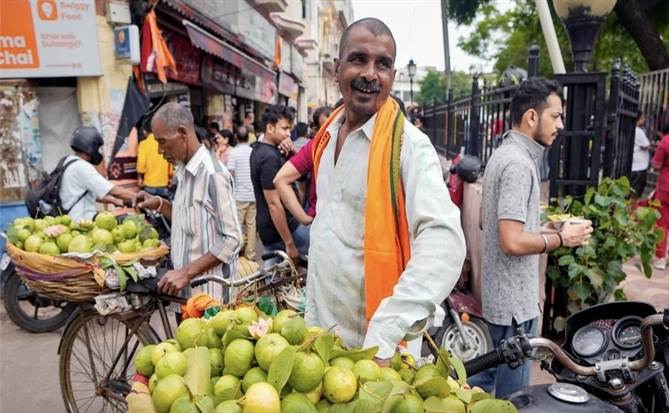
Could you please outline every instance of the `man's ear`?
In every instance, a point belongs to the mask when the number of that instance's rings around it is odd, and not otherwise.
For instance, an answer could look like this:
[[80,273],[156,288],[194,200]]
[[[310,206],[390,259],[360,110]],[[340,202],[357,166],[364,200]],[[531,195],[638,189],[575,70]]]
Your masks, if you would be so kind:
[[534,128],[538,121],[538,113],[533,109],[529,109],[524,115],[524,120],[528,125],[529,127]]
[[187,130],[185,126],[181,125],[180,124],[177,128],[177,132],[182,136],[187,136]]

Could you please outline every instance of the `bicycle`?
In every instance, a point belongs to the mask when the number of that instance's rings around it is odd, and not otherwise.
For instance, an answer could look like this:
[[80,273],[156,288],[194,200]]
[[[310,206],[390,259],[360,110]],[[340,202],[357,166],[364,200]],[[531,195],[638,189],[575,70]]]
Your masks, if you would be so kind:
[[[90,303],[78,307],[65,328],[58,350],[60,358],[59,373],[62,394],[66,409],[69,413],[92,412],[125,412],[127,408],[125,398],[130,390],[134,373],[134,357],[140,346],[159,343],[162,339],[149,322],[157,310],[166,339],[175,337],[165,308],[171,303],[186,304],[186,298],[163,295],[157,292],[158,277],[134,283],[129,283],[124,294],[131,306],[130,310],[104,316],[99,314]],[[263,256],[263,260],[281,256],[281,261],[269,267],[234,281],[217,276],[206,276],[191,282],[191,287],[196,287],[211,281],[221,284],[225,291],[240,287],[240,294],[246,292],[242,297],[250,299],[249,291],[277,294],[281,286],[303,281],[305,274],[297,274],[296,269],[288,256],[281,250]]]

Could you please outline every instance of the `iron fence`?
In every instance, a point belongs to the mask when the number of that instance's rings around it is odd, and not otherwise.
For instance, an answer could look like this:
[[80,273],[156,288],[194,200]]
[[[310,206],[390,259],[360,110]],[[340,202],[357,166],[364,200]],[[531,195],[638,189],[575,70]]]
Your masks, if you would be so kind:
[[[617,62],[610,73],[571,73],[554,76],[564,88],[566,101],[565,128],[551,148],[548,160],[550,168],[550,197],[569,194],[578,196],[584,193],[587,186],[597,184],[601,175],[616,178],[630,175],[634,140],[635,117],[640,103],[640,79],[628,68]],[[445,104],[422,107],[426,130],[434,146],[442,155],[451,158],[462,152],[479,157],[485,166],[505,131],[511,128],[509,110],[511,99],[518,85],[490,86],[484,81],[480,88],[478,76],[473,77],[471,95],[454,98],[449,90]],[[533,47],[529,49],[528,76],[536,76],[538,64],[538,48]],[[610,82],[608,104],[606,94],[608,77]],[[669,92],[664,93],[665,111]],[[666,77],[669,81],[669,71]]]
[[646,115],[646,129],[651,140],[658,137],[657,134],[663,126],[669,123],[669,69],[664,69],[639,75],[640,96],[639,94],[640,108]]

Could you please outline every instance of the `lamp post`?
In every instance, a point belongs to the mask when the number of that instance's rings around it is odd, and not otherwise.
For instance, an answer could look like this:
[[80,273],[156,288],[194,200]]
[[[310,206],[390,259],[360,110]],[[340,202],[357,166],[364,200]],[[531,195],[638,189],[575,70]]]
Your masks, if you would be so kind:
[[416,70],[416,65],[412,58],[410,60],[407,67],[408,71],[408,75],[410,80],[410,99],[411,101],[410,106],[413,106],[413,77],[415,76]]
[[572,54],[576,72],[587,72],[587,66],[590,60],[595,40],[602,24],[606,17],[615,6],[617,0],[554,0],[553,3],[556,12],[561,19],[566,29],[571,44]]

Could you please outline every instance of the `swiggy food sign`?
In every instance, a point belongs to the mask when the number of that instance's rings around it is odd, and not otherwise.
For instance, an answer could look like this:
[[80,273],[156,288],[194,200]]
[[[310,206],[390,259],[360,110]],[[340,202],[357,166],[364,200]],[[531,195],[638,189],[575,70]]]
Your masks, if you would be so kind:
[[95,76],[101,74],[100,60],[97,40],[95,7],[94,0],[0,0],[0,78],[62,77],[67,76]]

